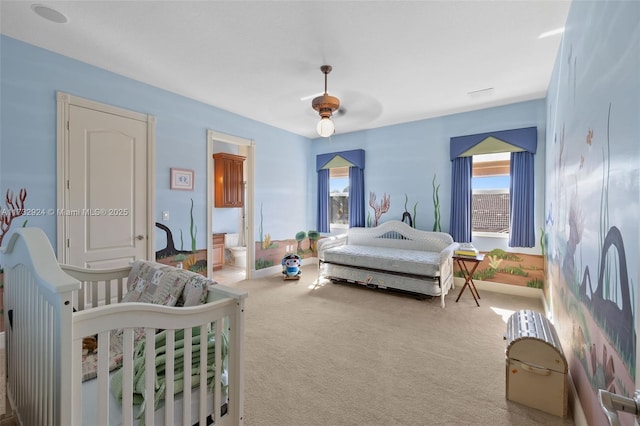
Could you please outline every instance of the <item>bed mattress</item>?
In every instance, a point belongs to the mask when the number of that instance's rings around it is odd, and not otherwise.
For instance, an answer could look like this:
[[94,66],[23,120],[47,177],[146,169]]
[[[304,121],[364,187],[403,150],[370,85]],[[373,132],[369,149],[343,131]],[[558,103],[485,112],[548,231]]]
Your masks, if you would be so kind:
[[374,271],[366,269],[328,263],[322,263],[322,275],[328,278],[343,281],[356,283],[379,288],[384,288],[401,290],[413,293],[423,294],[433,296],[441,296],[442,292],[438,278],[409,276],[405,275],[380,271]]
[[369,269],[431,277],[435,277],[439,276],[439,271],[440,253],[384,247],[357,245],[347,245],[336,247],[326,250],[324,254],[324,262]]

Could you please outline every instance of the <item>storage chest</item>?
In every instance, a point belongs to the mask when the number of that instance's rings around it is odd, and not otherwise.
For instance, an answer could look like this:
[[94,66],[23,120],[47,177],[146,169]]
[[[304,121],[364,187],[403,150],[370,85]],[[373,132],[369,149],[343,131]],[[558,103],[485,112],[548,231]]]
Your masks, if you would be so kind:
[[507,330],[504,337],[507,342],[506,355],[506,399],[513,401],[562,417],[567,417],[568,395],[568,365],[555,329],[548,319],[538,312],[527,310],[521,310],[511,315],[507,322]]

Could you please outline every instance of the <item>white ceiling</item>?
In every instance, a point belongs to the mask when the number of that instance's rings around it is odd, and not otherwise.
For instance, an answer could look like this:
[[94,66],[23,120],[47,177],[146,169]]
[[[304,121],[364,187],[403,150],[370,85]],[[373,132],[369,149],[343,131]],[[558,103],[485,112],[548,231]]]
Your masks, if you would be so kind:
[[[46,21],[31,10],[32,1],[0,1],[0,33],[108,70],[307,137],[316,137],[315,126],[319,117],[311,107],[311,97],[324,91],[324,78],[319,66],[326,64],[334,66],[328,78],[328,93],[339,98],[346,113],[335,116],[337,134],[545,97],[562,35],[538,39],[539,34],[565,26],[570,0],[452,1],[52,1],[39,2],[60,11],[70,19],[65,25]],[[490,94],[470,96],[469,92],[493,88]]]

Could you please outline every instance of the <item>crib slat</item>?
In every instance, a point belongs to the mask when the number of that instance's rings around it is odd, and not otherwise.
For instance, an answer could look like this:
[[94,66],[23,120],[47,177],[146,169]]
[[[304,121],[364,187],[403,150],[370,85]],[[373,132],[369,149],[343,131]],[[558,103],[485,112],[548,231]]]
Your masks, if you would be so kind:
[[213,407],[214,419],[217,423],[221,415],[221,398],[222,362],[221,356],[222,342],[222,335],[223,331],[222,324],[223,320],[217,320],[214,324],[215,347],[214,358],[215,365],[214,376],[214,396]]
[[98,341],[101,347],[106,349],[104,350],[98,350],[98,360],[97,377],[98,383],[97,418],[99,420],[99,424],[109,424],[108,418],[109,416],[108,410],[109,396],[109,360],[110,332],[106,331],[98,334]]
[[165,399],[165,425],[170,426],[173,424],[174,412],[174,378],[175,334],[175,330],[171,329],[166,331],[166,361],[165,376],[166,380],[165,382],[166,386]]
[[92,281],[91,284],[91,293],[92,303],[91,307],[93,307],[94,308],[98,306],[98,296],[99,290],[98,282],[96,281]]
[[117,299],[118,303],[122,301],[123,295],[123,286],[124,288],[123,282],[123,278],[118,278],[117,281]]
[[36,342],[41,342],[40,337],[40,328],[43,324],[43,312],[47,307],[40,295],[35,294],[34,301],[34,309],[32,317],[28,320],[35,322],[31,334],[34,341],[29,344],[33,351],[37,351],[32,354],[32,368],[31,373],[32,379],[31,381],[32,391],[36,397],[37,404],[34,408],[34,415],[33,417],[36,422],[42,422],[44,415],[43,410],[46,405],[42,398],[42,384],[40,375],[42,374],[41,362],[43,362],[42,353],[46,346],[37,346]]
[[73,340],[72,345],[72,364],[71,364],[73,371],[72,375],[74,376],[72,383],[72,393],[71,397],[74,402],[73,407],[73,424],[78,425],[82,424],[82,410],[83,404],[82,387],[82,383],[81,379],[82,375],[82,338],[78,337]]
[[[154,378],[155,368],[152,367],[155,365],[155,329],[149,328],[145,328],[145,387],[146,390],[150,390],[154,389]],[[154,396],[153,392],[149,392],[145,397],[145,424],[150,425],[154,425]]]
[[112,303],[111,296],[111,291],[112,281],[110,280],[105,280],[104,285],[105,292],[105,296],[104,301],[105,299],[105,305],[108,305]]
[[205,425],[207,413],[206,407],[207,387],[207,367],[208,363],[207,354],[207,334],[208,332],[206,324],[200,327],[200,349],[199,372],[200,381],[199,382],[199,425]]
[[85,300],[86,296],[85,291],[86,283],[82,281],[80,289],[78,290],[77,301],[77,311],[81,311],[85,309]]
[[133,334],[134,330],[131,328],[124,329],[123,338],[123,392],[122,403],[123,421],[125,426],[131,426],[133,423],[133,353],[134,346],[133,341]]
[[192,328],[187,328],[184,332],[184,369],[183,414],[183,425],[187,425],[191,424],[191,412],[190,414],[191,401],[192,373]]

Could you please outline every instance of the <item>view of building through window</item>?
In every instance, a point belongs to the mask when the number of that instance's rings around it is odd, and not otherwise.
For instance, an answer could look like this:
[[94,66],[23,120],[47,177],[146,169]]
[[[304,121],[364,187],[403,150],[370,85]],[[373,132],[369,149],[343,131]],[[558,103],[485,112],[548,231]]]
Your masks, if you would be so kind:
[[472,232],[477,233],[493,233],[508,234],[510,225],[510,198],[509,194],[510,178],[510,153],[473,155],[472,191]]
[[348,225],[349,221],[349,171],[348,167],[330,168],[330,225]]

